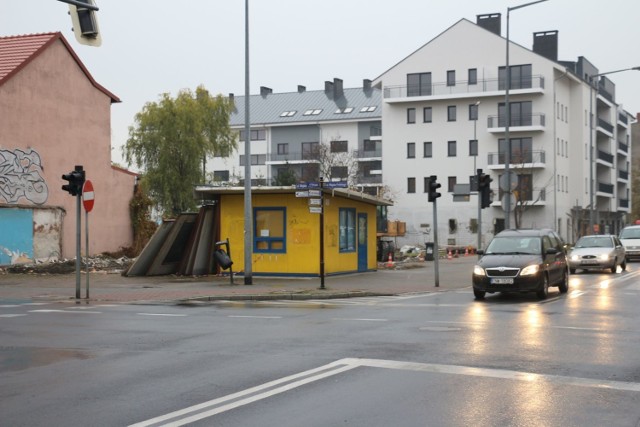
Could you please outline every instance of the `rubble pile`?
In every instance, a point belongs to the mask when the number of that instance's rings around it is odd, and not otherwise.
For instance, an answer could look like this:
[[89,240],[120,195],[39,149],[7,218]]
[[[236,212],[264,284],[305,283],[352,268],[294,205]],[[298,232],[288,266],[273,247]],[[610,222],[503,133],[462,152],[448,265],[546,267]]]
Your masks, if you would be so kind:
[[[75,258],[73,259],[64,259],[26,264],[18,264],[4,267],[0,267],[0,274],[66,274],[75,272],[76,266]],[[86,271],[88,265],[89,272],[121,273],[127,269],[132,263],[134,259],[124,256],[117,258],[102,254],[87,258],[82,256],[81,265],[82,271]]]

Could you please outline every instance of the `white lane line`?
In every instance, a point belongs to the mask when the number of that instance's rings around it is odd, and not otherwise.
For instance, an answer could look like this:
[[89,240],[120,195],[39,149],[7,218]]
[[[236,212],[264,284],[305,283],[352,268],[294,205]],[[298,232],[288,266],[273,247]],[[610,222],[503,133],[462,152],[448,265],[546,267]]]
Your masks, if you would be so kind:
[[240,318],[259,319],[282,319],[282,316],[258,316],[240,315],[230,315],[227,317],[232,318]]
[[36,310],[31,310],[28,312],[33,313],[63,313],[82,314],[102,314],[102,312],[94,311],[72,311],[66,310],[46,309],[40,309]]
[[148,316],[155,316],[174,317],[185,317],[188,315],[184,314],[175,314],[155,313],[136,313],[137,315]]
[[[355,365],[347,365],[338,361],[326,365],[276,380],[219,398],[212,400],[132,425],[129,427],[145,427],[154,425],[173,426],[181,426],[205,418],[290,390],[308,383],[332,376],[359,367]],[[182,418],[165,424],[166,421],[201,411],[208,409],[206,412],[201,412],[186,418]],[[221,406],[215,409],[208,408],[245,397],[250,396],[232,403]]]
[[333,318],[330,320],[339,321],[359,321],[378,322],[387,322],[388,320],[389,319],[375,318]]
[[30,303],[25,303],[22,305],[27,305],[38,306],[51,304],[47,302],[32,302]]
[[134,424],[129,427],[146,427],[156,425],[176,427],[195,422],[272,396],[335,375],[360,367],[365,367],[389,369],[429,373],[461,375],[479,377],[503,379],[533,383],[544,383],[569,386],[575,386],[636,392],[640,392],[640,383],[605,380],[600,380],[497,369],[452,365],[394,361],[390,360],[345,358],[323,366],[286,377],[251,388]]
[[578,330],[591,331],[600,332],[605,331],[604,329],[600,328],[591,328],[581,327],[561,326],[551,326],[551,328],[560,329]]
[[28,314],[0,314],[0,318],[9,318],[16,317],[25,316]]
[[4,305],[0,305],[0,308],[13,308],[18,307],[21,305],[15,304],[6,304]]

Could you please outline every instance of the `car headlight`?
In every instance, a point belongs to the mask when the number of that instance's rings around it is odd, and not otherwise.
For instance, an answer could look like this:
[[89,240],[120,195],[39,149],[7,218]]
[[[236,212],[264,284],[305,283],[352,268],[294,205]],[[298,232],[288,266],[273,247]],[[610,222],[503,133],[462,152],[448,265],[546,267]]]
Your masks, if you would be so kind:
[[571,261],[579,261],[580,257],[579,255],[571,255],[570,258]]
[[473,275],[480,276],[485,276],[485,270],[481,267],[479,265],[475,265],[473,269]]
[[525,276],[538,274],[540,267],[537,263],[536,265],[530,265],[521,270],[520,276]]
[[600,260],[604,261],[608,261],[610,258],[610,254],[602,254],[599,256]]

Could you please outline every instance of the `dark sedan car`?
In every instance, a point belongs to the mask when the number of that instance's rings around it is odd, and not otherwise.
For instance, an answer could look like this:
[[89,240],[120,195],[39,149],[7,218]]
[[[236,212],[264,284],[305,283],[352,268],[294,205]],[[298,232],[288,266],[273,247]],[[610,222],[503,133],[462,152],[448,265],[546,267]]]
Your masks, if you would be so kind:
[[549,286],[557,286],[561,293],[566,293],[568,289],[569,270],[563,241],[553,230],[543,229],[522,229],[518,230],[505,230],[497,234],[490,243],[485,251],[478,252],[481,256],[473,270],[472,278],[474,295],[476,299],[483,299],[486,293],[503,292],[535,292],[540,300],[547,298]]

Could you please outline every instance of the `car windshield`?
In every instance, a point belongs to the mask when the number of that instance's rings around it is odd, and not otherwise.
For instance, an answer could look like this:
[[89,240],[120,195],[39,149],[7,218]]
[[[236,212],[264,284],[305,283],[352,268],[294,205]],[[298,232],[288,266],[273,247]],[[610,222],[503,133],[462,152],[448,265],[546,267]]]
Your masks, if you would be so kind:
[[488,246],[485,252],[486,254],[499,255],[525,254],[541,254],[540,237],[535,237],[508,236],[508,237],[495,237]]
[[640,228],[632,228],[628,229],[623,229],[620,235],[620,239],[640,239]]
[[613,247],[612,239],[610,237],[592,236],[586,236],[579,239],[576,243],[575,247],[577,248],[598,247],[609,248]]

